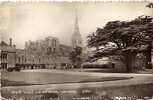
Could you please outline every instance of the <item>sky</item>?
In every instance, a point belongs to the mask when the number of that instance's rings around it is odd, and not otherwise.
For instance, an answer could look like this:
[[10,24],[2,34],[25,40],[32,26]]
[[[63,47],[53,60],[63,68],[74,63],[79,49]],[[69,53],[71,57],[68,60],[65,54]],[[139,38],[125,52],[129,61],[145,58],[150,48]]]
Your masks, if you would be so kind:
[[32,2],[34,3],[1,3],[0,6],[0,38],[8,43],[10,37],[11,38],[13,39],[13,43],[15,44],[17,48],[24,48],[25,42],[26,41],[30,40],[35,41],[39,39],[43,39],[48,36],[51,36],[59,38],[61,44],[71,45],[71,37],[73,33],[76,13],[77,12],[79,24],[80,33],[81,33],[84,45],[86,45],[87,36],[91,33],[96,31],[97,27],[103,27],[107,22],[112,21],[118,20],[123,21],[129,21],[138,17],[138,16],[145,15],[153,15],[153,9],[150,9],[146,7],[147,3],[143,2],[136,3],[124,3],[115,2],[113,3],[109,2],[105,3],[101,2],[97,2],[93,3],[94,2],[78,3],[74,2],[72,3],[68,3],[64,2],[58,3],[52,2],[48,3],[41,2],[43,3],[36,3]]

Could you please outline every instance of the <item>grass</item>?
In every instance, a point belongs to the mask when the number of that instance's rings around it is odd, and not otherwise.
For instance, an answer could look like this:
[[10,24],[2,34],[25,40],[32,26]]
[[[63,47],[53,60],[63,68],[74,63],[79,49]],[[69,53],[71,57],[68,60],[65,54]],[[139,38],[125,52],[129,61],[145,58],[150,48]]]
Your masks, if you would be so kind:
[[[86,88],[86,86],[79,87],[79,88],[74,91],[77,91],[77,94],[70,93],[68,94],[56,94],[50,93],[52,94],[47,93],[37,94],[9,94],[5,92],[4,93],[2,88],[2,96],[6,98],[18,99],[20,98],[33,100],[37,100],[41,98],[54,98],[59,97],[64,99],[65,100],[73,100],[71,99],[75,97],[86,96],[95,96],[95,98],[100,97],[105,97],[112,98],[116,96],[122,97],[121,96],[131,97],[134,96],[138,97],[138,98],[142,96],[142,97],[147,96],[151,97],[153,94],[153,83],[151,84],[141,84],[125,86],[119,86],[101,87],[96,87]],[[2,86],[19,86],[28,85],[47,84],[51,84],[55,83],[58,84],[63,83],[88,82],[92,82],[111,81],[122,80],[131,78],[133,77],[99,77],[84,75],[78,75],[66,73],[60,73],[42,72],[9,72],[5,73],[2,73]],[[83,93],[82,90],[90,90],[91,92],[87,94]],[[48,99],[43,99],[46,100]]]
[[89,96],[103,96],[111,98],[114,97],[133,97],[135,96],[136,98],[147,97],[152,97],[153,95],[153,83],[149,84],[140,84],[136,85],[122,86],[113,86],[109,87],[97,88],[87,88],[81,87],[83,88],[78,89],[78,96],[82,96],[82,97],[87,95],[86,93],[82,94],[81,92],[80,94],[80,91],[85,90],[89,90],[91,91]]
[[65,74],[61,73],[57,73],[41,72],[42,73],[38,72],[4,72],[6,73],[2,73],[2,80],[1,78],[2,87],[7,86],[18,86],[35,85],[51,84],[55,84],[72,83],[77,83],[94,82],[98,82],[109,81],[122,80],[131,78],[133,77],[98,77],[94,76],[80,75],[75,75],[64,73]]
[[[99,99],[100,100],[105,100],[103,99],[102,98],[105,98],[110,98],[106,100],[112,100],[110,99],[118,96],[119,97],[131,97],[140,98],[138,99],[145,97],[151,97],[153,94],[153,84],[142,84],[138,85],[131,85],[127,86],[111,87],[106,87],[100,88],[102,87],[88,88],[81,87],[77,90],[77,94],[70,93],[68,94],[50,93],[38,94],[4,94],[2,91],[2,96],[6,98],[10,98],[17,99],[21,98],[33,100],[43,100],[39,98],[63,98],[65,100],[72,100],[72,98],[86,97],[86,96],[90,97],[94,97],[96,99],[90,99],[93,100],[98,100],[98,99],[96,98],[101,98],[102,99]],[[82,94],[81,90],[90,90],[90,93],[89,94],[85,93]],[[48,99],[42,99],[45,100],[50,100]],[[52,99],[55,100],[57,99]],[[137,99],[132,99],[135,100]],[[140,99],[143,100],[145,99]]]

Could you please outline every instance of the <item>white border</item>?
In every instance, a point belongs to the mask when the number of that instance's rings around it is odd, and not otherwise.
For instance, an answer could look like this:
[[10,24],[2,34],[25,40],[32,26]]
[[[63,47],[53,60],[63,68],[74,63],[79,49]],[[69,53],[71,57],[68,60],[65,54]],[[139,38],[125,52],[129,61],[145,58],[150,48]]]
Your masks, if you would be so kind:
[[5,2],[3,1],[8,2],[153,2],[153,0],[0,0],[0,2]]

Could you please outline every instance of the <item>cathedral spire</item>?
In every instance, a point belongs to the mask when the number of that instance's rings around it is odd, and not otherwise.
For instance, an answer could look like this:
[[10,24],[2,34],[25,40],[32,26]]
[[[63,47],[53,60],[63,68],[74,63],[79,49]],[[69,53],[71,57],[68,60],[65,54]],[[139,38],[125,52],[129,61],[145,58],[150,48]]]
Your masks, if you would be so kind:
[[75,11],[75,20],[74,27],[74,31],[72,35],[72,39],[71,37],[72,41],[71,39],[72,43],[72,47],[74,48],[78,46],[81,47],[82,47],[82,39],[79,28],[78,19],[77,11]]
[[75,11],[75,20],[74,29],[74,33],[78,34],[79,33],[80,34],[78,22],[78,18],[77,11]]

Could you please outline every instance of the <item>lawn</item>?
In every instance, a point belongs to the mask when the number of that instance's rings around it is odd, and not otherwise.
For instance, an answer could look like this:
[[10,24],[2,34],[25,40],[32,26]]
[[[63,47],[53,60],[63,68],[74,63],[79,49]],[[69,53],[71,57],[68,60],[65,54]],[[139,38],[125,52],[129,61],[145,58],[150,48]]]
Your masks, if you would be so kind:
[[43,72],[3,72],[2,75],[1,79],[2,87],[5,86],[18,86],[33,85],[50,84],[54,84],[71,83],[77,83],[92,82],[96,82],[109,81],[122,80],[132,78],[130,77],[100,77],[84,75],[73,74],[65,73],[59,73]]
[[[93,76],[89,74],[74,74],[76,73],[71,74],[68,72],[63,72],[58,71],[58,73],[56,73],[53,71],[49,72],[8,72],[2,73],[2,96],[6,98],[13,98],[17,99],[22,98],[26,99],[35,100],[39,98],[40,100],[50,100],[46,98],[50,98],[57,97],[64,98],[64,100],[72,100],[72,98],[79,97],[87,96],[103,97],[108,97],[110,98],[118,96],[135,97],[133,96],[139,97],[143,96],[141,97],[147,96],[151,97],[153,92],[153,84],[151,83],[146,83],[144,82],[143,84],[119,86],[118,85],[114,86],[104,87],[99,86],[91,87],[87,87],[84,85],[83,85],[76,89],[74,89],[76,92],[76,94],[70,93],[65,94],[57,93],[48,93],[24,94],[11,94],[11,92],[9,92],[5,91],[5,88],[9,88],[11,89],[13,87],[4,87],[7,86],[19,86],[43,84],[51,84],[56,83],[54,84],[69,83],[88,82],[93,82],[114,81],[128,79],[133,77],[119,77],[121,76],[116,77],[112,75],[112,77],[97,76]],[[81,92],[86,90],[91,91],[88,93]],[[152,77],[148,77],[146,79],[150,78]],[[42,99],[40,98],[44,98],[46,99]],[[17,88],[13,89],[16,90],[16,89]]]
[[[104,98],[107,98],[107,100],[115,100],[110,98],[119,97],[126,97],[130,98],[128,97],[135,98],[136,99],[128,99],[129,100],[136,100],[137,97],[138,98],[140,99],[138,100],[149,100],[149,99],[141,99],[145,97],[149,97],[149,98],[153,96],[153,84],[141,84],[139,85],[133,85],[127,86],[115,87],[99,88],[101,87],[97,88],[80,88],[78,89],[76,94],[71,93],[67,94],[62,94],[62,95],[59,93],[52,93],[36,94],[6,94],[2,92],[2,96],[6,98],[10,98],[17,99],[24,98],[24,100],[26,99],[31,100],[51,100],[48,98],[59,98],[59,97],[64,99],[65,100],[72,100],[72,98],[89,97],[94,97],[95,99],[89,99],[92,100],[104,100]],[[89,90],[92,92],[88,93],[81,93],[79,92],[83,90]],[[53,100],[60,100],[58,99],[50,99]],[[98,98],[100,98],[101,99],[96,99]],[[151,98],[150,100],[153,100]],[[81,99],[76,99],[79,100]]]

